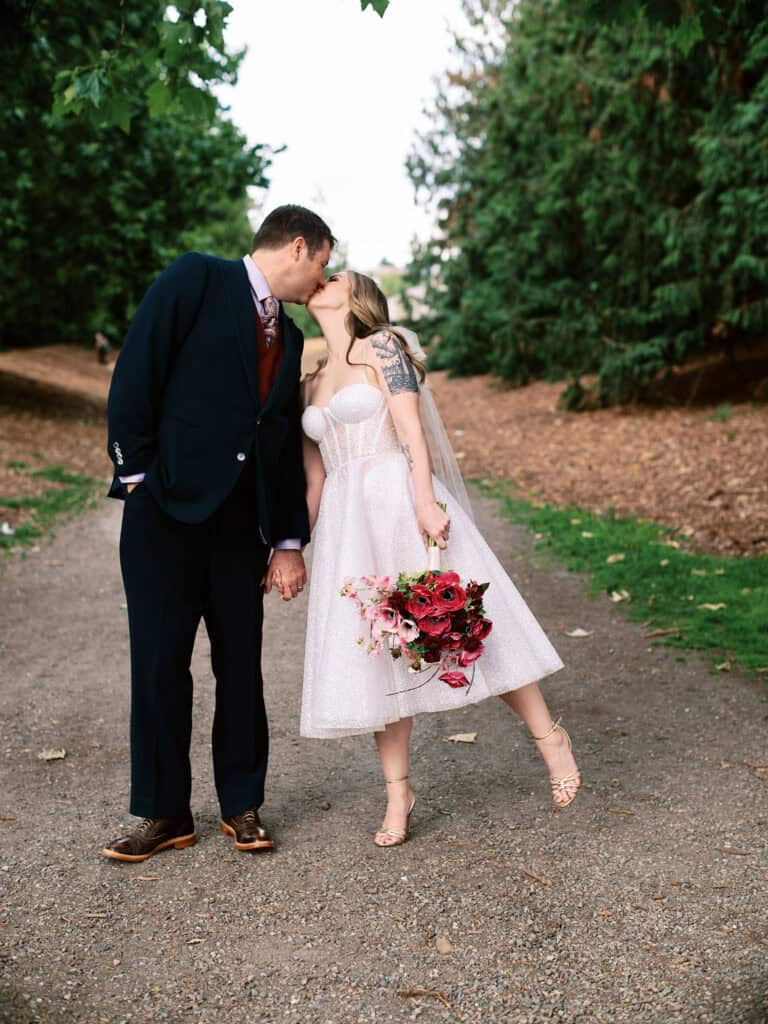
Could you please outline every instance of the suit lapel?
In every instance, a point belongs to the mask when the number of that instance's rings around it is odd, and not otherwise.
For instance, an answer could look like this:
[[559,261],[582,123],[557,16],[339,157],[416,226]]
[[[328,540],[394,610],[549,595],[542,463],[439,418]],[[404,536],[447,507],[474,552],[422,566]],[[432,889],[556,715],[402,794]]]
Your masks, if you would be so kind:
[[259,400],[255,312],[246,270],[242,261],[237,261],[231,276],[227,274],[227,285],[230,304],[237,333],[240,352],[249,386],[254,401],[258,406]]

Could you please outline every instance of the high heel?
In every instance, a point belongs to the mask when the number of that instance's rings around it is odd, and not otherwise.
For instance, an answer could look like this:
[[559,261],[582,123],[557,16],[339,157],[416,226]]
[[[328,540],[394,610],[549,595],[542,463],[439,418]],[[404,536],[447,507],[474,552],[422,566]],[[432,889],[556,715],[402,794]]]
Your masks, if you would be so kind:
[[[578,767],[576,771],[562,777],[549,776],[552,789],[553,801],[557,807],[562,809],[570,805],[575,798],[581,786],[581,777]],[[565,737],[570,751],[572,752],[572,743],[568,733],[561,725],[560,717],[543,736],[535,736],[531,734],[532,740],[537,741],[545,740],[557,730],[561,731]],[[568,798],[564,800],[555,799],[559,794],[563,794]]]
[[[386,848],[402,845],[407,839],[410,832],[410,823],[416,800],[415,794],[412,798],[408,811],[405,830],[390,828],[381,828],[376,834],[374,838],[374,842],[377,847]],[[403,778],[392,780],[385,780],[386,785],[408,781],[409,775]],[[378,841],[380,836],[387,836],[391,841],[381,842]]]

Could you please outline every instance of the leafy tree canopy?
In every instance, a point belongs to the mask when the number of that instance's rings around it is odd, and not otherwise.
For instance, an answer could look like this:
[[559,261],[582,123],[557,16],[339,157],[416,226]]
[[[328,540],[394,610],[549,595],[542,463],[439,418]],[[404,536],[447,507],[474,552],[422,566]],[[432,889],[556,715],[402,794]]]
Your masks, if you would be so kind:
[[768,15],[748,0],[722,5],[698,5],[696,19],[676,4],[603,4],[597,0],[465,0],[470,29],[457,43],[457,69],[446,78],[431,111],[430,127],[417,142],[407,164],[418,193],[433,203],[439,223],[434,238],[415,254],[412,276],[426,284],[433,317],[423,326],[441,339],[433,360],[459,373],[490,372],[517,384],[538,376],[560,378],[598,371],[603,402],[637,397],[659,372],[696,354],[724,350],[765,337],[768,317]]

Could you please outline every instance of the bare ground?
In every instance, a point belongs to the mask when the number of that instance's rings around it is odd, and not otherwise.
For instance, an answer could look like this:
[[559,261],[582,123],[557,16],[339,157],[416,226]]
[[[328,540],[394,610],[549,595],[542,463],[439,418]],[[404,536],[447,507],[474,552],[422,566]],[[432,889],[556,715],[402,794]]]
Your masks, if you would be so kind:
[[[267,603],[265,663],[273,742],[266,817],[280,842],[275,854],[241,855],[218,832],[209,758],[213,684],[203,633],[192,665],[197,685],[192,768],[200,843],[133,867],[104,861],[96,851],[126,821],[128,673],[127,627],[116,553],[120,506],[108,501],[66,527],[39,553],[10,561],[0,581],[0,1020],[5,1024],[145,1024],[253,1019],[321,1024],[422,1021],[594,1024],[764,1024],[768,1019],[766,704],[764,691],[732,675],[711,675],[699,659],[652,647],[607,599],[587,600],[581,579],[535,560],[525,532],[497,519],[489,502],[479,502],[481,527],[560,650],[568,668],[546,682],[547,696],[570,728],[586,782],[583,792],[566,812],[553,811],[542,766],[513,716],[497,701],[416,721],[412,778],[419,797],[412,840],[398,850],[378,851],[370,841],[383,807],[372,742],[364,736],[331,743],[297,736],[304,604]],[[445,742],[446,735],[478,732],[473,746]],[[65,748],[64,760],[40,761],[43,748]],[[563,633],[578,625],[594,632],[586,639],[568,639]]]

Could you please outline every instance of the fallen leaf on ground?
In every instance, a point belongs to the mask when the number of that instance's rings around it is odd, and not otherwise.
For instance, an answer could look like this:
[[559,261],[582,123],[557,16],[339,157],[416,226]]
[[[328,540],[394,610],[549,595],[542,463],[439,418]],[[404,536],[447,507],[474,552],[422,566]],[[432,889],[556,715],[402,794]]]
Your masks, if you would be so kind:
[[723,609],[727,607],[726,603],[722,602],[717,603],[704,603],[697,606],[701,610],[717,611]]
[[584,538],[588,539],[593,537],[594,535],[592,532],[588,531],[582,531],[581,533],[581,537]]
[[727,847],[725,848],[715,848],[717,852],[720,852],[727,855],[742,856],[751,856],[754,851],[742,851],[732,848]]
[[398,992],[398,996],[405,998],[416,998],[425,997],[434,998],[441,1002],[444,1007],[452,1010],[452,1006],[443,993],[437,990],[415,989],[410,990]]
[[608,808],[606,813],[616,814],[626,816],[635,816],[637,812],[622,809],[618,808]]
[[607,556],[606,561],[607,564],[614,564],[625,560],[626,556],[624,553],[615,553]]
[[0,822],[13,822],[17,820],[18,819],[14,816],[0,816]]
[[572,630],[568,630],[564,631],[564,635],[573,638],[585,638],[589,637],[593,635],[594,631],[587,631],[580,627],[578,627]]
[[551,887],[553,883],[549,879],[534,872],[526,868],[522,868],[523,874],[546,887]]
[[455,950],[451,940],[444,936],[438,936],[435,943],[436,949],[439,954],[444,956],[449,955]]
[[187,940],[187,945],[192,945],[202,943],[204,940],[201,938],[192,938],[194,939]]
[[150,881],[159,880],[159,876],[150,876],[138,875],[135,880],[146,881]]
[[615,603],[619,603],[626,600],[629,600],[631,595],[627,590],[623,589],[616,591],[611,591],[609,594],[610,600]]
[[715,666],[716,670],[722,672],[728,672],[731,670],[731,666],[730,662],[726,661]]
[[475,744],[477,735],[476,731],[471,733],[464,733],[456,734],[442,738],[447,742]]
[[683,631],[678,627],[665,628],[655,629],[649,632],[644,633],[643,637],[647,639],[652,638],[669,635],[679,634]]
[[66,750],[63,748],[46,748],[38,754],[38,759],[45,761],[50,761],[62,759],[66,758]]

